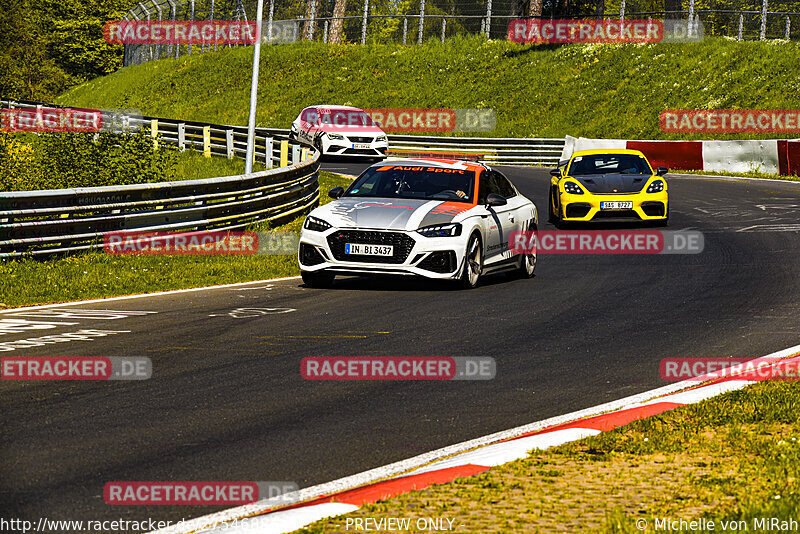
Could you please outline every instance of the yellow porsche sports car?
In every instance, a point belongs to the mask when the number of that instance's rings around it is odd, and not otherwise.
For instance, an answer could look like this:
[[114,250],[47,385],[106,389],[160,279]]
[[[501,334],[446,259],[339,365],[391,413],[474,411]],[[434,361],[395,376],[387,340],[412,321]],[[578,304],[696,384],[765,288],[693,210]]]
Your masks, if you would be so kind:
[[576,151],[569,160],[560,162],[558,168],[550,171],[551,179],[549,206],[549,220],[557,226],[564,222],[626,220],[651,221],[660,226],[667,226],[669,213],[667,182],[663,176],[669,171],[664,167],[659,167],[655,172],[642,152],[628,149],[598,149]]

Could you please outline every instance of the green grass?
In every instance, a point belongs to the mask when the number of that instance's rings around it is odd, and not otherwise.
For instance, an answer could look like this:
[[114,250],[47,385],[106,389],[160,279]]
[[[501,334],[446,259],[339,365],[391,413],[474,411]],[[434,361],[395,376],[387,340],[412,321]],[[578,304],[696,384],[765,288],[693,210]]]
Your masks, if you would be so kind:
[[[0,308],[12,307],[108,297],[249,281],[271,278],[298,275],[299,270],[295,256],[260,255],[248,256],[133,256],[111,255],[96,251],[48,260],[29,259],[0,261]],[[328,202],[327,192],[331,187],[349,185],[350,179],[322,171],[320,177],[321,203]],[[300,233],[302,217],[275,229]],[[249,230],[262,231],[269,229],[269,225],[261,222]]]
[[[444,43],[430,41],[421,46],[375,45],[326,45],[314,42],[262,47],[257,123],[262,126],[287,127],[304,106],[323,103],[374,107],[491,108],[497,112],[497,129],[480,135],[556,137],[573,136],[657,139],[702,138],[702,135],[664,134],[659,128],[658,113],[668,108],[751,108],[800,109],[800,79],[795,75],[800,59],[800,43],[783,41],[743,42],[720,38],[685,44],[528,46],[501,41],[488,41],[481,37],[458,37]],[[247,119],[252,49],[240,47],[217,52],[152,62],[125,69],[74,88],[60,97],[57,103],[76,106],[137,108],[148,115],[244,125]],[[719,134],[720,139],[783,137],[787,134]]]
[[[220,157],[213,157],[209,158],[202,155],[202,153],[192,150],[186,150],[180,154],[174,167],[171,178],[174,180],[187,180],[206,179],[215,177],[240,175],[245,173],[245,160],[240,158],[228,159]],[[253,166],[253,172],[257,172],[266,170],[266,166],[262,163],[256,162]]]
[[633,423],[610,432],[543,451],[533,451],[529,457],[494,468],[482,474],[431,487],[366,506],[349,515],[319,521],[297,532],[314,534],[345,531],[345,518],[410,518],[439,517],[454,519],[459,533],[564,532],[636,533],[636,519],[644,519],[651,525],[646,532],[654,532],[655,518],[698,520],[702,518],[716,522],[713,532],[721,531],[721,521],[745,521],[750,532],[759,532],[753,521],[759,518],[799,519],[800,510],[800,385],[794,382],[765,382]]

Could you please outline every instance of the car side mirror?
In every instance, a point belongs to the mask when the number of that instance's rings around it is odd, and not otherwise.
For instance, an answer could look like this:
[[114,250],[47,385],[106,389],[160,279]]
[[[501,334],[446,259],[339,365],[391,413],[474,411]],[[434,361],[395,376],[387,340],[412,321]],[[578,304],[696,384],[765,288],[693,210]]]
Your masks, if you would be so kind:
[[344,193],[344,188],[342,187],[334,187],[329,191],[328,196],[333,199],[337,199],[341,197]]
[[663,176],[668,173],[668,168],[666,167],[658,167],[656,173],[659,176]]
[[504,197],[500,195],[495,193],[490,193],[487,197],[486,201],[488,206],[494,207],[506,205],[508,201]]
[[550,171],[550,175],[555,177],[559,177],[561,176],[561,172],[559,168],[558,170],[557,168],[555,169],[551,169]]

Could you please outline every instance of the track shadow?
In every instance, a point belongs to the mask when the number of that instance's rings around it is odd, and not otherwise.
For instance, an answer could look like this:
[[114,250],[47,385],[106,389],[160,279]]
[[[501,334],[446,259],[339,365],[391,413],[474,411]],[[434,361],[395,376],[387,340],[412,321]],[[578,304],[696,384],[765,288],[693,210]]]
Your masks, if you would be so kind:
[[657,222],[634,220],[628,221],[614,221],[592,222],[572,222],[562,223],[557,226],[548,223],[549,226],[558,230],[635,230],[639,229],[644,230],[661,229],[668,228],[658,224]]
[[549,43],[547,44],[535,44],[529,45],[520,50],[509,50],[503,53],[504,57],[513,58],[529,54],[529,53],[543,51],[554,51],[566,45],[560,44]]
[[[367,276],[337,277],[329,290],[350,291],[391,291],[414,292],[430,292],[469,291],[461,288],[456,281],[448,280],[434,280],[420,277],[408,276]],[[494,273],[482,276],[479,287],[471,291],[475,291],[485,287],[490,287],[520,280],[520,277],[513,273]]]

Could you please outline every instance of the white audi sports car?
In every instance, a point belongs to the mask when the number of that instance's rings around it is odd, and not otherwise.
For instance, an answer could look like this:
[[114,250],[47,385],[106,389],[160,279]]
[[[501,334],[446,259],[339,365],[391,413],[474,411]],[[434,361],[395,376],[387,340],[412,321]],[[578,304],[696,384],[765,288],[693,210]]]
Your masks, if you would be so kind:
[[509,247],[509,235],[515,231],[535,231],[539,222],[536,206],[518,191],[504,175],[486,165],[467,161],[424,159],[411,160],[407,159],[373,164],[346,189],[337,186],[328,195],[336,200],[313,210],[304,221],[298,255],[303,281],[310,287],[326,287],[331,285],[336,275],[415,275],[428,278],[457,280],[465,289],[477,286],[483,274],[504,270],[516,270],[524,277],[532,278],[536,264],[536,254],[515,254]]

